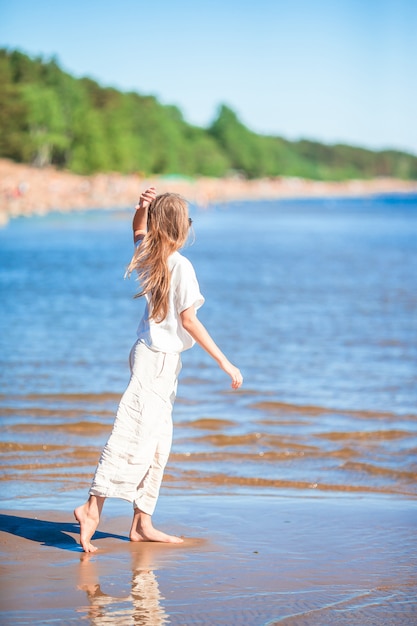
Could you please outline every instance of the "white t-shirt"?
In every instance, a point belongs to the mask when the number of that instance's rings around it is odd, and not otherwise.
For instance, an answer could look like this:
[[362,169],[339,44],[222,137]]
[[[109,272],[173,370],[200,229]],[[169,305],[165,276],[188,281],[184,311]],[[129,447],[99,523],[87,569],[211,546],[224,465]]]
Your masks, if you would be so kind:
[[137,330],[138,339],[154,350],[169,353],[179,353],[192,347],[196,343],[182,325],[180,313],[193,305],[196,310],[204,304],[204,298],[201,293],[194,269],[189,260],[176,251],[168,259],[168,266],[171,272],[171,279],[169,295],[169,304],[167,317],[161,323],[156,323],[153,319],[149,319],[149,297],[145,296],[147,302],[144,314]]

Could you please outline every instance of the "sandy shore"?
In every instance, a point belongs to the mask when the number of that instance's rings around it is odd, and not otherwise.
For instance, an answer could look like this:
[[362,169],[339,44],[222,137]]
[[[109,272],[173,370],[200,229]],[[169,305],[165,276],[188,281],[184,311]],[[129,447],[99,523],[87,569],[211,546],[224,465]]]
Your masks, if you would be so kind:
[[290,178],[261,179],[248,181],[238,177],[222,179],[202,178],[190,179],[178,177],[160,177],[144,179],[137,175],[124,176],[116,173],[81,176],[51,168],[39,169],[0,158],[0,223],[6,223],[12,217],[23,215],[41,214],[56,210],[66,211],[89,208],[123,208],[132,206],[136,201],[140,190],[152,183],[161,193],[168,190],[183,194],[188,200],[202,206],[207,206],[212,203],[251,199],[271,199],[300,197],[359,196],[393,192],[398,193],[417,192],[417,181],[412,182],[390,179],[379,179],[364,181],[355,180],[343,182],[324,182]]
[[108,501],[95,542],[100,550],[93,555],[83,555],[77,543],[77,530],[70,513],[48,510],[34,511],[5,511],[0,517],[0,534],[3,570],[1,624],[40,624],[52,621],[68,624],[139,624],[143,626],[203,624],[245,625],[278,624],[307,625],[412,624],[417,619],[415,564],[416,501],[401,498],[340,496],[331,497],[236,496],[165,496],[157,507],[156,522],[161,528],[186,536],[181,545],[131,544],[126,540],[131,506],[121,501]]

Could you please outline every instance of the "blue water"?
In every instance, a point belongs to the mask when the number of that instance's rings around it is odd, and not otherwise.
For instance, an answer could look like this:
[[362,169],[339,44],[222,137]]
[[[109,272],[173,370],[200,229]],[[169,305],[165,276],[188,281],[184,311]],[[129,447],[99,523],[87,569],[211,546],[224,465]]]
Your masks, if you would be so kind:
[[[226,354],[241,368],[245,380],[242,392],[230,393],[225,375],[198,346],[185,353],[176,413],[177,428],[173,455],[219,454],[217,467],[209,469],[197,460],[193,469],[200,477],[220,471],[226,476],[288,480],[298,484],[321,484],[323,460],[329,459],[330,484],[410,491],[408,484],[415,472],[417,383],[417,196],[389,196],[361,199],[325,199],[235,203],[205,209],[191,208],[196,241],[183,251],[194,264],[206,302],[198,315]],[[2,331],[0,340],[1,412],[6,431],[2,441],[13,446],[33,442],[62,445],[69,440],[79,458],[81,443],[67,438],[75,428],[65,421],[71,413],[102,424],[103,432],[93,438],[97,451],[105,440],[120,396],[128,382],[127,358],[144,305],[132,297],[138,285],[122,278],[132,250],[130,213],[121,211],[91,211],[14,220],[0,231],[0,288]],[[276,454],[280,446],[293,458],[293,466],[276,464],[250,466],[254,456]],[[305,466],[308,446],[315,447],[320,464]],[[234,454],[248,454],[248,464],[231,471]],[[172,469],[172,481],[188,480],[186,471]],[[297,446],[305,446],[304,459],[294,462]],[[343,461],[335,468],[331,462],[338,450]],[[53,426],[61,423],[62,441]],[[88,459],[86,476],[96,461]]]

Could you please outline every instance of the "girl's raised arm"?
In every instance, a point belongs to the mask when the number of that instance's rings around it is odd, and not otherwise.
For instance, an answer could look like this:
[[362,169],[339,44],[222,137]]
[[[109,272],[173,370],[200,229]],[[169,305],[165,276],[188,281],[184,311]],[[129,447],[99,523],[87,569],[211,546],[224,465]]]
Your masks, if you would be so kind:
[[150,187],[141,194],[138,203],[135,208],[136,209],[132,225],[134,242],[135,244],[145,236],[147,231],[147,224],[148,208],[151,203],[156,197],[156,191],[154,187]]

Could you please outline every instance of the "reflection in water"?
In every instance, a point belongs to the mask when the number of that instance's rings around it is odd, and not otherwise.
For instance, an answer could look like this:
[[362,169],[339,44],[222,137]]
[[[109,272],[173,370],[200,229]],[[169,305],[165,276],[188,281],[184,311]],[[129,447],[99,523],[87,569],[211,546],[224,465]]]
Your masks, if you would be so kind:
[[141,550],[132,552],[132,569],[131,592],[127,597],[116,597],[101,589],[97,567],[97,561],[89,554],[83,554],[80,561],[79,580],[78,588],[86,592],[89,603],[87,607],[80,608],[80,612],[85,612],[92,626],[98,626],[104,624],[117,624],[121,626],[133,625],[138,626],[160,626],[169,622],[168,617],[164,609],[160,604],[161,596],[156,576],[151,567],[151,552],[145,544]]

